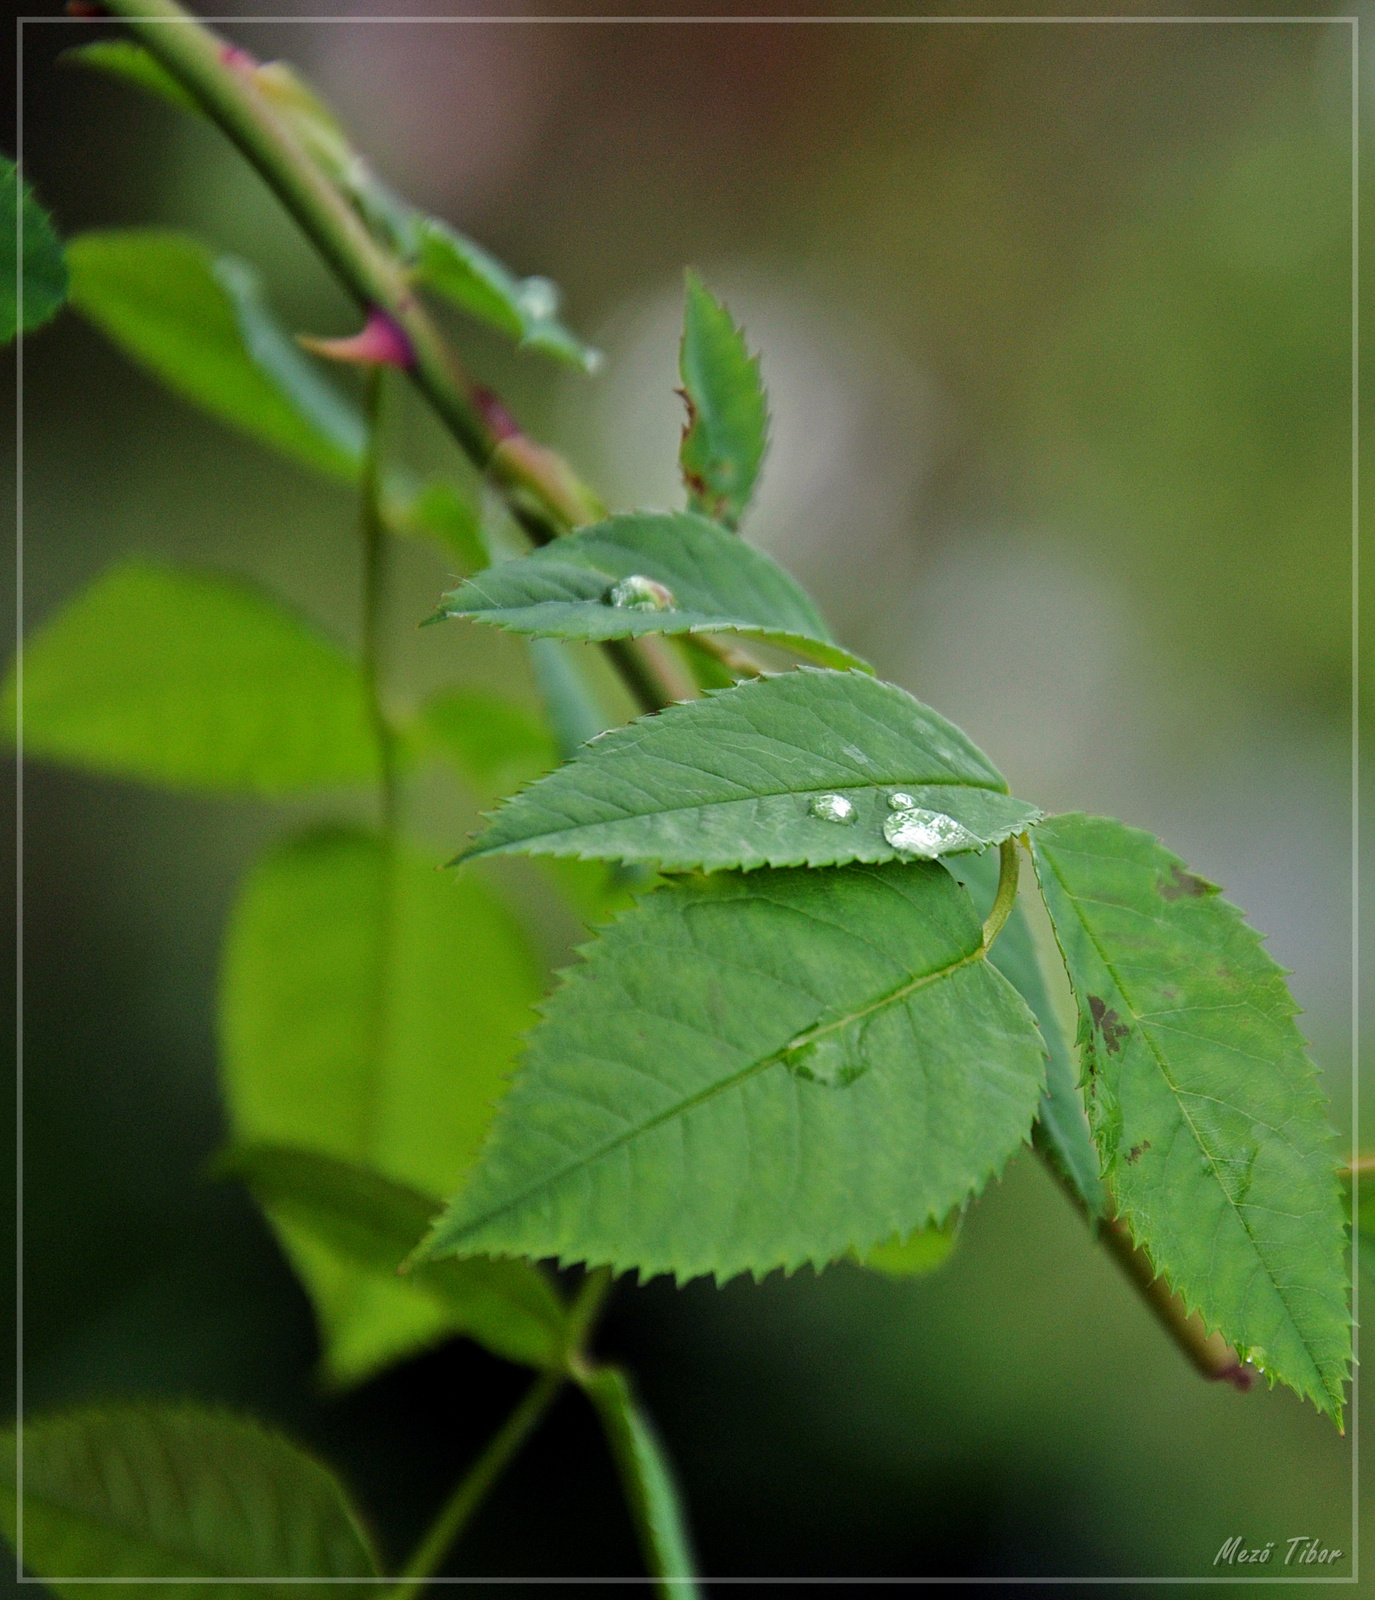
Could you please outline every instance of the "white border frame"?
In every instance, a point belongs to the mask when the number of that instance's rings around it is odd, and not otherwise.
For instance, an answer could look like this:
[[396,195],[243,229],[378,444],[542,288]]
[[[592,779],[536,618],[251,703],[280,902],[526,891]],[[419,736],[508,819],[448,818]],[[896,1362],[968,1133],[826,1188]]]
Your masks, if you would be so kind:
[[[1361,18],[1357,16],[199,16],[194,21],[238,28],[258,24],[304,28],[343,22],[365,26],[615,26],[1032,27],[1348,27],[1351,38],[1351,1162],[1356,1162],[1361,1140],[1361,662],[1361,153]],[[14,883],[16,1020],[14,1024],[14,1315],[16,1319],[14,1473],[18,1530],[13,1578],[20,1584],[394,1584],[395,1578],[35,1578],[24,1572],[24,1052],[24,338],[24,207],[17,205],[14,250],[16,334],[14,341],[14,641],[16,648],[16,761],[14,768]],[[1359,1232],[1351,1229],[1351,1314],[1353,1345],[1351,1384],[1351,1574],[1131,1578],[700,1578],[701,1584],[990,1584],[1358,1584],[1361,1576],[1361,1272]],[[119,19],[20,15],[14,21],[14,160],[24,172],[24,26],[80,27]],[[429,1584],[573,1584],[620,1586],[691,1580],[644,1578],[430,1578]],[[165,26],[185,26],[169,17]]]

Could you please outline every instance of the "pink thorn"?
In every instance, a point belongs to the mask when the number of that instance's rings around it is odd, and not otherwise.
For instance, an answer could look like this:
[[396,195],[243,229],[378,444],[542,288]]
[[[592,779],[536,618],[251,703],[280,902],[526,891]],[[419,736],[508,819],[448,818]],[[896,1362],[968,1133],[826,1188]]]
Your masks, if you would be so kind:
[[259,64],[252,54],[238,47],[230,45],[223,45],[219,53],[221,63],[232,70],[242,73],[250,74],[255,71]]
[[374,307],[369,313],[363,329],[355,335],[343,338],[315,338],[298,335],[298,342],[312,352],[326,359],[368,366],[391,366],[409,370],[415,363],[415,355],[409,339],[403,330],[383,311]]

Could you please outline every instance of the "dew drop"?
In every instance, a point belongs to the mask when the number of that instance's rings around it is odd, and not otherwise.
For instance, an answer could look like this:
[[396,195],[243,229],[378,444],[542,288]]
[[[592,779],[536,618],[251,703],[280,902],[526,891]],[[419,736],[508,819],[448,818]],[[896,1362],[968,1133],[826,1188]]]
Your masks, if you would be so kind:
[[800,1045],[788,1051],[784,1057],[785,1064],[797,1077],[830,1088],[841,1088],[849,1086],[867,1070],[867,1063],[855,1061],[848,1051],[842,1038],[836,1034],[829,1034]]
[[559,308],[559,293],[557,287],[551,280],[541,277],[532,277],[524,280],[520,285],[517,297],[521,309],[531,320],[546,321],[555,316]]
[[846,824],[854,822],[856,818],[856,811],[852,802],[842,795],[831,793],[814,796],[810,801],[809,808],[812,815],[821,820],[834,823]]
[[946,814],[913,807],[897,811],[885,820],[882,831],[887,842],[903,854],[929,859],[943,854],[982,847],[984,843],[961,824]]
[[897,811],[913,809],[917,807],[917,801],[913,796],[905,792],[896,792],[889,795],[888,802],[890,808]]
[[633,574],[621,580],[609,588],[604,597],[604,602],[616,608],[655,612],[664,611],[674,608],[675,600],[672,591],[664,585],[644,575]]

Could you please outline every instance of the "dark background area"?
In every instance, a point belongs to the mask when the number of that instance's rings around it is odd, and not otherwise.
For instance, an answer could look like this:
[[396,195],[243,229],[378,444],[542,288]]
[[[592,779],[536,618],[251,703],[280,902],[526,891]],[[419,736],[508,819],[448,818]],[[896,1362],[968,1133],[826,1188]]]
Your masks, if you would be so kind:
[[[323,88],[387,178],[525,271],[562,283],[570,321],[609,354],[599,378],[572,377],[463,329],[470,363],[619,506],[677,504],[675,359],[683,264],[698,265],[762,350],[776,433],[751,534],[813,588],[844,640],[969,730],[1023,794],[1050,808],[1102,810],[1156,831],[1249,912],[1292,977],[1342,1137],[1350,1135],[1350,35],[1346,26],[373,26],[363,22],[227,29],[259,56],[292,58]],[[1350,1541],[1350,1443],[1289,1394],[1209,1389],[1180,1360],[1027,1153],[975,1207],[953,1260],[936,1278],[899,1285],[845,1266],[760,1283],[620,1286],[599,1344],[631,1367],[678,1463],[707,1574],[1204,1576],[1224,1539]],[[362,797],[272,807],[175,797],[35,766],[26,775],[24,1393],[33,1412],[109,1395],[199,1395],[273,1418],[338,1462],[395,1561],[522,1389],[524,1375],[456,1342],[341,1398],[318,1389],[310,1307],[250,1202],[201,1176],[224,1131],[215,1081],[215,973],[224,920],[242,872],[270,837],[314,814],[366,813]],[[351,503],[179,405],[68,313],[26,348],[26,613],[29,626],[132,550],[246,572],[346,635],[357,604]],[[183,226],[258,263],[293,329],[345,332],[351,312],[272,201],[219,137],[122,88],[52,64],[76,28],[25,27],[25,167],[64,232],[135,221]],[[565,1398],[479,1518],[451,1570],[495,1574],[632,1574],[639,1562],[599,1434],[580,1399]],[[443,565],[411,547],[398,550],[396,702],[454,678],[531,692],[519,647],[506,638],[410,628],[446,585]],[[412,798],[411,826],[444,849],[472,826],[473,800],[435,778]],[[508,880],[553,967],[565,962],[574,929],[517,874]],[[397,426],[417,460],[446,463],[451,448],[414,405]]]

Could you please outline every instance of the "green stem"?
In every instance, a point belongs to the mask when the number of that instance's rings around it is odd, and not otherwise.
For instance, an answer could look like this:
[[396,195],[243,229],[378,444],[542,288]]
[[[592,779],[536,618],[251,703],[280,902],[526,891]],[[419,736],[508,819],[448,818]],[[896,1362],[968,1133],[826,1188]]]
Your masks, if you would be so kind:
[[565,1367],[545,1372],[530,1389],[450,1495],[411,1557],[390,1600],[416,1600],[500,1476],[544,1416],[571,1375],[581,1383],[589,1368],[583,1351],[612,1284],[610,1268],[599,1268],[588,1274],[568,1309],[568,1342]]
[[[407,267],[375,240],[355,210],[264,97],[238,51],[172,0],[108,0],[106,10],[119,17],[253,165],[365,312],[380,307],[407,335],[414,358],[408,375],[466,453],[504,497],[515,518],[538,545],[606,515],[605,505],[562,457],[526,436],[491,395],[471,380],[412,289]],[[639,704],[657,710],[678,698],[664,682],[644,641],[625,641],[611,659]]]
[[398,821],[398,790],[395,734],[382,699],[382,626],[387,584],[387,537],[382,508],[382,435],[385,368],[370,368],[366,382],[366,442],[360,477],[360,528],[363,570],[361,663],[369,712],[378,745],[381,775],[381,830],[388,843],[395,837]]
[[560,457],[492,418],[490,398],[468,376],[412,290],[405,266],[374,239],[360,217],[260,92],[240,53],[171,0],[110,0],[106,9],[123,19],[147,50],[167,69],[254,166],[365,312],[379,307],[405,332],[415,356],[410,377],[474,462],[517,504],[523,521],[535,520],[550,538],[604,514],[601,503]]
[[400,1582],[392,1592],[392,1600],[416,1600],[507,1465],[533,1431],[567,1381],[567,1374],[557,1369],[538,1378],[449,1497],[409,1561]]
[[1004,840],[1000,845],[1000,873],[995,899],[983,926],[983,947],[986,952],[992,945],[1009,917],[1016,900],[1019,874],[1019,855],[1018,842],[1015,837]]
[[1192,1366],[1207,1380],[1228,1382],[1243,1392],[1251,1387],[1255,1370],[1242,1362],[1237,1353],[1219,1333],[1210,1333],[1200,1315],[1190,1312],[1183,1298],[1172,1291],[1165,1279],[1157,1274],[1146,1253],[1134,1244],[1124,1223],[1114,1217],[1095,1223],[1047,1150],[1038,1144],[1037,1153],[1061,1189],[1093,1229],[1097,1240],[1114,1260],[1160,1324]]
[[570,1308],[568,1323],[569,1364],[571,1369],[580,1360],[591,1332],[613,1283],[612,1273],[610,1267],[599,1267],[587,1274]]

